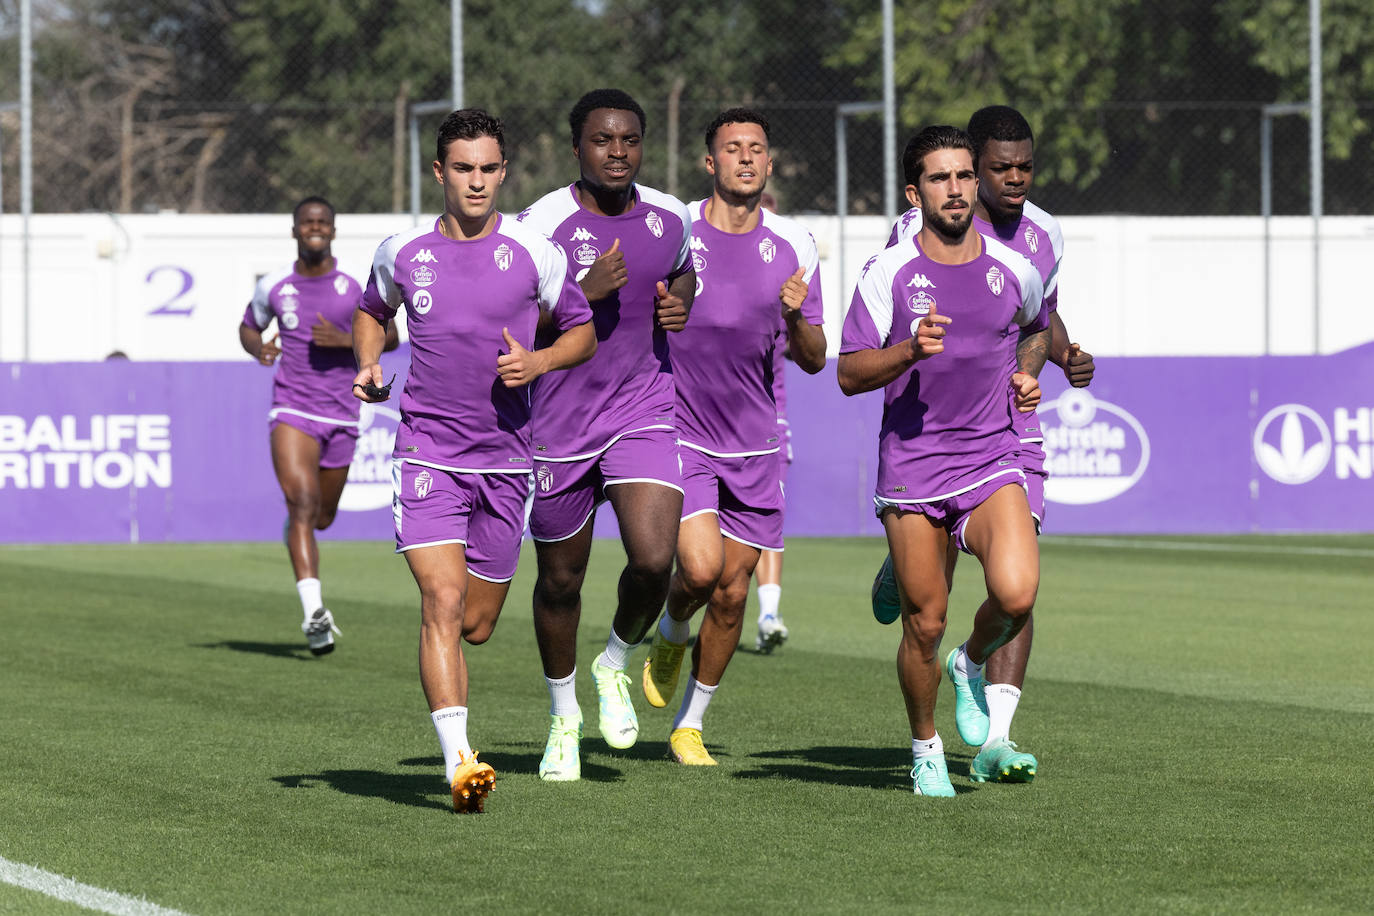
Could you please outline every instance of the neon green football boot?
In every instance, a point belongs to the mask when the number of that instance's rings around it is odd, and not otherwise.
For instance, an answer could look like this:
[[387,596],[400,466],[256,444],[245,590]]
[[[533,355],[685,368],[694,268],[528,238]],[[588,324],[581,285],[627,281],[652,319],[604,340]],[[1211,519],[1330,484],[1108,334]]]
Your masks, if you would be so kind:
[[970,764],[969,771],[970,779],[975,782],[1030,783],[1036,775],[1038,763],[1033,755],[1018,750],[1016,744],[1005,738],[1001,738],[989,743],[981,749]]

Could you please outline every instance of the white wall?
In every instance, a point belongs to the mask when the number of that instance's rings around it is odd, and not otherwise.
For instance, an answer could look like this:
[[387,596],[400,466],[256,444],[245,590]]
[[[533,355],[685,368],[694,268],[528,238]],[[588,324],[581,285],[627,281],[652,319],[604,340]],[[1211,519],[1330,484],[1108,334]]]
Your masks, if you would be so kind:
[[[34,216],[31,221],[28,357],[35,361],[98,360],[117,348],[140,360],[229,360],[243,358],[235,331],[259,275],[287,264],[295,254],[288,215],[233,216],[72,214]],[[1096,355],[1241,355],[1265,353],[1264,226],[1260,218],[1100,217],[1065,217],[1066,254],[1061,281],[1061,312],[1072,336]],[[1322,220],[1320,337],[1314,349],[1311,219],[1285,216],[1271,221],[1269,351],[1280,355],[1338,351],[1374,339],[1374,289],[1363,278],[1363,268],[1374,261],[1374,217],[1333,217]],[[830,354],[836,352],[842,315],[864,262],[885,243],[890,226],[880,217],[848,217],[844,222],[845,295],[840,296],[838,221],[832,215],[800,217],[815,234],[821,251]],[[19,361],[25,356],[21,221],[17,215],[0,215],[0,361]],[[412,227],[408,215],[339,215],[335,252],[343,269],[364,281],[376,246],[389,234]]]

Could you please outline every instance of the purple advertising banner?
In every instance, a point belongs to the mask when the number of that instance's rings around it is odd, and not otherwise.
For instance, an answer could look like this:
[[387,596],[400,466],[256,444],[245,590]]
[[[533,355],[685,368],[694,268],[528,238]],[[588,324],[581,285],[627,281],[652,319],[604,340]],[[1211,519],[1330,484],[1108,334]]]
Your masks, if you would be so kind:
[[[1046,534],[1374,531],[1374,343],[1324,357],[1101,358],[1090,390],[1068,389],[1056,367],[1046,367],[1041,413],[1048,467]],[[267,431],[272,372],[253,363],[110,363],[0,364],[0,541],[23,543],[122,541],[274,540],[280,538],[286,510],[271,468]],[[876,392],[846,399],[837,388],[833,361],[815,377],[788,366],[789,406],[795,459],[787,474],[789,536],[881,535],[871,507],[882,397]],[[390,540],[390,455],[398,418],[393,401],[364,409],[363,428],[337,519],[324,537]],[[408,358],[405,347],[383,358],[400,391]],[[614,514],[603,509],[595,532],[615,536]]]

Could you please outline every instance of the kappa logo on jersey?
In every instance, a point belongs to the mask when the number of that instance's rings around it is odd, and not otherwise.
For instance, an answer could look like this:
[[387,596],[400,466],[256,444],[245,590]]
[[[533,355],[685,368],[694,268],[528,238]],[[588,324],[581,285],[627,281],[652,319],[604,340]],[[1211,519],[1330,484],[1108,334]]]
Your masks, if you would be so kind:
[[412,283],[416,286],[423,288],[433,284],[437,278],[436,273],[428,267],[422,266],[412,270],[410,275]]
[[411,263],[436,263],[437,259],[430,249],[421,248],[411,259]]
[[645,224],[651,232],[657,238],[662,238],[664,231],[664,224],[662,219],[656,212],[651,210],[645,217]]
[[536,476],[538,488],[543,492],[548,492],[554,484],[554,475],[549,465],[543,464],[539,466]]
[[861,276],[865,276],[878,259],[878,255],[874,255],[869,258],[861,270]]
[[986,278],[987,286],[994,295],[1001,296],[1005,285],[1005,279],[1003,274],[998,267],[994,266],[987,271]]
[[292,283],[288,283],[279,289],[279,294],[285,297],[297,296],[298,292]]
[[414,483],[414,490],[417,498],[425,498],[432,488],[433,480],[432,476],[428,470],[422,470],[416,477]]
[[690,238],[689,245],[690,251],[710,251],[703,239],[698,236],[694,235]]
[[432,295],[426,290],[421,289],[416,291],[413,295],[411,304],[413,310],[416,314],[423,315],[427,314],[431,309],[433,305]]
[[579,241],[583,242],[591,240],[597,240],[597,237],[588,230],[583,227],[579,226],[574,231],[571,236],[571,241]]
[[595,262],[600,255],[599,250],[593,246],[584,242],[575,249],[574,254],[574,259],[577,263],[585,266],[589,266]]
[[935,288],[936,284],[931,281],[923,274],[917,274],[908,282],[907,286],[920,289]]
[[518,213],[516,217],[517,222],[523,222],[530,213],[530,208],[526,208]]
[[770,237],[766,237],[758,244],[758,249],[760,256],[765,263],[772,263],[776,254],[776,245]]
[[921,290],[911,296],[907,301],[907,306],[913,313],[923,316],[928,315],[937,305],[935,298],[923,290]]
[[507,271],[511,266],[513,259],[513,251],[507,244],[503,243],[497,248],[493,254],[495,263],[499,270],[503,272]]
[[349,282],[344,276],[337,276],[335,279],[333,284],[337,294],[341,296],[346,295],[349,289]]
[[1038,235],[1033,227],[1028,227],[1023,236],[1031,254],[1038,253],[1039,239]]

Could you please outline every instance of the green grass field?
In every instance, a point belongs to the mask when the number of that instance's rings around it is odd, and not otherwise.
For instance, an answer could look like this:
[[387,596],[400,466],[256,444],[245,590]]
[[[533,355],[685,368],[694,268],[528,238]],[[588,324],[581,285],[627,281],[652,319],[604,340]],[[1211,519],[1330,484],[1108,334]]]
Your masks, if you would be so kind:
[[[871,539],[789,541],[782,606],[794,637],[774,656],[738,653],[706,718],[705,738],[720,767],[688,771],[664,757],[672,712],[640,704],[641,743],[614,753],[598,738],[588,664],[605,637],[622,552],[615,542],[597,543],[584,600],[580,690],[588,725],[581,783],[544,785],[535,776],[547,725],[547,700],[530,623],[530,549],[494,639],[471,651],[471,740],[499,774],[484,816],[453,816],[416,670],[418,596],[404,564],[384,544],[324,543],[325,596],[344,631],[335,654],[315,660],[305,650],[285,551],[277,544],[0,548],[0,857],[190,914],[519,912],[600,913],[1371,911],[1374,907],[1374,811],[1368,765],[1374,746],[1373,536],[1178,539],[1045,539],[1034,660],[1012,736],[1042,764],[1032,786],[970,784],[946,684],[938,717],[959,798],[926,800],[910,793],[909,735],[895,678],[896,627],[879,627],[868,614],[868,586],[885,546]],[[965,637],[981,590],[977,564],[965,557],[952,603],[947,648]],[[73,913],[76,906],[0,883],[0,913]]]

